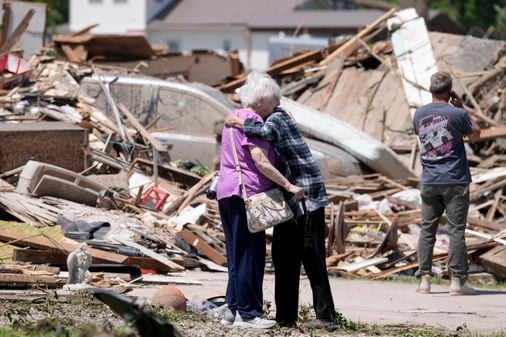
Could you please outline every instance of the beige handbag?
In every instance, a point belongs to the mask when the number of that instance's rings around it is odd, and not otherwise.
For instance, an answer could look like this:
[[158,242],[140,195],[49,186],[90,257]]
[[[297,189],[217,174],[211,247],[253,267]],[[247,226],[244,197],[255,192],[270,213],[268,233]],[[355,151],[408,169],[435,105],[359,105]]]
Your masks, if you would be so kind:
[[275,188],[253,195],[248,198],[238,157],[232,130],[230,127],[229,131],[230,139],[232,147],[236,169],[241,187],[243,199],[245,203],[248,229],[251,233],[255,233],[266,230],[266,229],[289,220],[293,217],[293,213],[285,199],[283,193],[279,188]]

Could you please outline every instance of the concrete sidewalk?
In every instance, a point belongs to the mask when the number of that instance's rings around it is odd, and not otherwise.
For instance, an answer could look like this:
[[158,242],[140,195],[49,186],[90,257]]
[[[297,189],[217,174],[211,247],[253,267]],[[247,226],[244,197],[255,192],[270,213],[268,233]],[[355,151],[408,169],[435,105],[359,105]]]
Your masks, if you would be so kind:
[[[506,331],[506,290],[479,290],[478,295],[472,296],[449,296],[448,287],[435,285],[432,289],[433,293],[429,295],[417,294],[414,290],[416,285],[403,283],[357,280],[348,280],[332,277],[330,281],[337,310],[344,314],[346,318],[356,322],[385,324],[406,324],[417,325],[424,324],[436,327],[443,327],[453,330],[465,324],[469,330],[476,332],[483,333]],[[185,277],[199,280],[203,285],[178,285],[188,299],[197,298],[203,299],[218,295],[225,295],[227,273],[215,273],[195,271],[185,271]],[[304,275],[301,279],[300,305],[312,304],[312,296],[308,280]],[[264,282],[264,299],[272,302],[274,312],[274,278],[273,274],[266,274]],[[155,290],[144,288],[135,290],[128,295],[143,297],[150,301]]]

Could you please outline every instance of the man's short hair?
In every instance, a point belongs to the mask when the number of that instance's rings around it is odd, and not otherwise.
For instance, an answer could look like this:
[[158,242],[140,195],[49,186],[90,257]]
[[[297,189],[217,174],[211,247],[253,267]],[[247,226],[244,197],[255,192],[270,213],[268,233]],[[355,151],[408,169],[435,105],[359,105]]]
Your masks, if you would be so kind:
[[451,75],[445,72],[436,72],[431,76],[430,85],[430,92],[433,94],[438,94],[447,93],[451,91],[452,87],[452,80]]

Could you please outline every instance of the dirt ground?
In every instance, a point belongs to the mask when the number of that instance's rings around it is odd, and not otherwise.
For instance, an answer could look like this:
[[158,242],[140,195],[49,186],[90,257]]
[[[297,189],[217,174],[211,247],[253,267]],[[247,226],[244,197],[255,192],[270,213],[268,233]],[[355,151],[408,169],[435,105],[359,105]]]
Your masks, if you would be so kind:
[[[433,285],[431,294],[427,295],[415,293],[415,284],[406,283],[359,280],[350,280],[331,276],[330,280],[336,309],[348,319],[354,322],[383,325],[426,325],[438,328],[444,328],[454,331],[462,327],[476,333],[489,333],[506,332],[506,288],[500,289],[479,289],[476,296],[449,296],[448,286],[442,285]],[[178,285],[188,299],[204,299],[225,293],[227,277],[226,273],[213,273],[194,271],[186,271],[185,277],[201,281],[202,285]],[[264,280],[264,300],[272,304],[271,315],[275,315],[274,296],[274,278],[272,274],[266,274]],[[307,277],[302,275],[299,302],[302,307],[312,305],[312,295]],[[150,301],[155,290],[146,288],[133,290],[131,294]]]
[[[429,295],[421,295],[414,292],[414,284],[356,280],[346,280],[341,278],[331,277],[331,285],[336,308],[343,316],[340,330],[331,333],[319,330],[307,330],[301,325],[291,329],[278,327],[268,330],[246,330],[221,326],[217,320],[204,314],[162,312],[186,337],[209,336],[313,336],[317,337],[330,336],[446,336],[474,336],[483,335],[506,336],[506,289],[480,289],[477,296],[459,297],[449,296],[447,286],[437,285],[433,286],[433,293]],[[38,331],[49,331],[51,336],[60,336],[62,329],[92,325],[99,331],[116,331],[115,336],[134,336],[125,329],[125,323],[114,314],[110,309],[93,298],[90,294],[73,294],[63,290],[42,292],[12,291],[2,290],[0,294],[0,298],[10,298],[18,300],[0,300],[0,327],[12,326],[19,327],[29,326]],[[210,297],[224,294],[227,278],[226,273],[214,273],[195,271],[186,271],[180,278],[200,281],[201,285],[178,285],[188,299],[195,302]],[[300,302],[302,320],[311,319],[314,314],[311,310],[311,292],[307,278],[302,277]],[[264,298],[269,307],[268,315],[274,318],[275,310],[273,298],[273,275],[266,274],[264,284]],[[147,287],[143,286],[130,291],[129,295],[137,297],[138,303],[150,303],[153,295],[159,287],[155,286]],[[3,334],[0,328],[0,336],[11,336]]]

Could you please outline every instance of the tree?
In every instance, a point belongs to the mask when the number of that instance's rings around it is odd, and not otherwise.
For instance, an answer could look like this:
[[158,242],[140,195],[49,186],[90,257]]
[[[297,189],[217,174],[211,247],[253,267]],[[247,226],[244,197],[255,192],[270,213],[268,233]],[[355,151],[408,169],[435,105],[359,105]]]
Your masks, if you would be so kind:
[[69,2],[68,0],[24,0],[22,1],[31,2],[46,3],[48,6],[48,13],[47,20],[48,26],[52,31],[57,25],[62,24],[68,22]]

